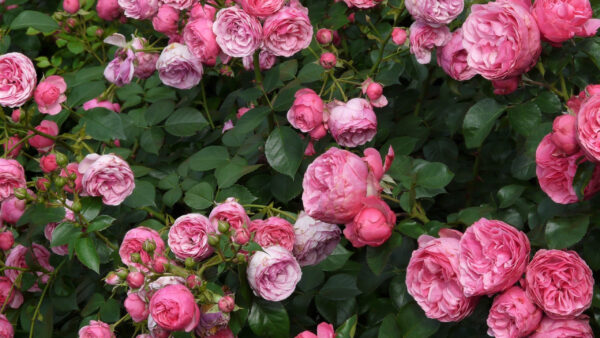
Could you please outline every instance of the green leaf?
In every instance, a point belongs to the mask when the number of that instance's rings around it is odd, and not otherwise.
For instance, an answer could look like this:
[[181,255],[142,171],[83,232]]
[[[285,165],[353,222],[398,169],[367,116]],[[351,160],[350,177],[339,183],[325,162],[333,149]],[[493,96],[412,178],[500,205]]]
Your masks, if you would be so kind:
[[395,318],[393,314],[387,314],[389,315],[385,316],[379,328],[378,333],[378,338],[381,338],[396,337],[398,334],[399,329]]
[[82,209],[81,213],[86,220],[90,221],[96,218],[99,214],[101,210],[103,205],[100,198],[96,197],[97,198],[91,197],[83,197],[81,199]]
[[56,31],[59,27],[58,23],[48,15],[37,11],[25,10],[18,15],[11,23],[10,28],[14,30],[25,29],[31,27],[41,32],[46,33],[50,33]]
[[147,181],[135,180],[135,188],[133,192],[124,202],[127,206],[134,208],[138,208],[148,206],[155,206],[155,188],[153,184]]
[[253,303],[250,313],[248,317],[248,322],[251,329],[257,336],[270,338],[289,337],[289,328],[290,324],[288,315],[283,305],[278,302],[268,302],[256,299]]
[[357,315],[354,315],[346,320],[342,325],[337,328],[336,333],[336,337],[339,338],[352,338],[355,336],[358,319]]
[[[72,89],[67,99],[67,105],[71,107],[79,106],[85,102],[97,97],[105,90],[105,81],[87,81],[82,75],[80,76],[81,71],[77,73],[75,80],[76,82],[83,81],[83,82]],[[95,75],[95,71],[90,71],[89,76]],[[79,77],[83,77],[80,81]],[[99,107],[94,109],[100,109]]]
[[319,294],[315,295],[315,304],[318,311],[326,320],[326,321],[331,323],[335,326],[341,325],[345,321],[353,315],[358,311],[357,301],[354,297],[339,301],[333,301],[324,297]]
[[75,240],[75,252],[79,260],[86,266],[97,273],[99,273],[99,258],[96,249],[95,245],[91,238],[87,237],[82,237]]
[[185,204],[194,209],[202,210],[212,206],[213,202],[214,189],[210,184],[205,182],[201,182],[190,189],[186,193],[184,199]]
[[115,220],[116,219],[112,217],[107,215],[102,215],[93,220],[87,228],[86,231],[87,232],[101,231],[111,226],[112,224]]
[[64,207],[48,207],[42,204],[35,204],[28,207],[24,213],[20,218],[17,223],[18,226],[29,224],[36,226],[44,226],[49,223],[56,223],[60,222],[64,219],[65,215],[65,211]]
[[270,166],[279,172],[294,178],[295,174],[299,167],[304,153],[304,145],[300,137],[295,131],[288,127],[284,126],[273,130],[266,142],[265,149],[265,153]]
[[261,165],[248,166],[245,160],[241,158],[236,157],[227,164],[223,166],[216,169],[215,174],[219,188],[226,188],[231,186],[236,183],[239,179],[245,175],[250,173],[259,168]]
[[148,108],[145,113],[145,119],[149,125],[155,125],[161,122],[170,115],[174,111],[175,105],[173,101],[169,100],[162,100],[152,103]]
[[541,119],[542,115],[539,107],[535,103],[531,102],[527,102],[519,105],[514,108],[508,109],[508,115],[511,125],[516,132],[522,135],[527,136],[531,133],[531,131],[541,123]]
[[392,253],[394,249],[400,246],[402,242],[402,236],[396,233],[392,233],[394,234],[382,245],[378,247],[367,247],[367,263],[375,275],[379,275],[383,272]]
[[561,111],[562,107],[561,101],[558,96],[554,93],[550,91],[546,90],[539,93],[536,98],[535,102],[537,106],[541,109],[541,111],[548,114],[552,114]]
[[478,102],[468,110],[468,111],[463,122],[463,134],[465,139],[466,147],[470,149],[479,147],[491,131],[496,121],[506,108],[505,106],[499,104],[494,100],[489,97]]
[[220,146],[208,146],[199,151],[193,155],[189,159],[189,165],[192,170],[199,171],[207,171],[225,165],[229,160],[229,153],[226,147]]
[[64,245],[79,237],[82,231],[80,227],[76,227],[75,224],[68,222],[59,224],[52,233],[51,247],[54,247]]
[[583,201],[585,196],[584,192],[591,180],[596,167],[596,163],[588,161],[580,164],[577,168],[576,174],[573,180],[573,187],[577,196],[579,201]]
[[329,278],[323,287],[319,290],[319,295],[324,298],[335,301],[350,299],[362,293],[358,288],[356,282],[356,276],[348,274],[338,274]]
[[404,338],[426,338],[431,336],[440,328],[440,322],[427,318],[421,309],[413,302],[412,302],[405,305],[399,312],[397,316],[398,325],[400,329],[401,336]]
[[227,146],[234,147],[238,147],[242,145],[246,138],[246,136],[267,119],[267,115],[271,112],[268,107],[260,106],[249,111],[240,118],[234,128],[226,132],[223,136],[223,143]]
[[241,185],[236,184],[228,188],[223,189],[219,191],[215,199],[217,202],[221,202],[230,197],[234,197],[242,204],[250,204],[257,199],[247,188]]
[[300,71],[298,75],[298,80],[302,83],[308,83],[316,81],[321,79],[321,77],[324,72],[324,68],[318,64],[314,63],[309,63],[303,67]]
[[525,189],[525,187],[520,185],[516,185],[512,185],[504,186],[498,191],[497,196],[500,203],[499,208],[506,208],[512,206],[517,200],[521,196]]
[[152,127],[152,128],[145,130],[142,134],[140,138],[140,147],[149,153],[153,154],[158,155],[161,148],[163,144],[165,135],[161,128],[157,127]]
[[454,175],[448,168],[445,164],[437,162],[423,162],[416,165],[415,171],[417,175],[417,185],[423,187],[431,189],[436,189],[443,188],[451,182],[454,176]]
[[324,271],[334,271],[338,270],[344,266],[348,259],[352,256],[353,252],[346,249],[340,244],[338,244],[332,253],[323,261],[317,265],[320,268]]
[[401,274],[393,278],[391,282],[389,288],[389,294],[391,299],[398,308],[401,308],[411,301],[412,301],[412,297],[408,294],[406,285],[405,280],[405,274],[401,272]]
[[106,142],[117,139],[126,139],[126,136],[124,132],[121,119],[117,113],[104,108],[93,108],[83,113],[83,117],[80,122],[80,123],[85,125],[86,131],[91,137],[97,140]]
[[166,120],[165,125],[166,132],[176,136],[191,136],[208,126],[208,123],[200,111],[190,107],[185,107],[177,110]]
[[570,218],[555,218],[549,221],[546,225],[545,233],[546,237],[546,241],[550,249],[564,249],[576,244],[585,236],[590,222],[590,217],[587,215],[582,215]]
[[118,301],[114,299],[109,299],[100,306],[99,313],[101,320],[107,323],[113,323],[120,319],[120,305]]

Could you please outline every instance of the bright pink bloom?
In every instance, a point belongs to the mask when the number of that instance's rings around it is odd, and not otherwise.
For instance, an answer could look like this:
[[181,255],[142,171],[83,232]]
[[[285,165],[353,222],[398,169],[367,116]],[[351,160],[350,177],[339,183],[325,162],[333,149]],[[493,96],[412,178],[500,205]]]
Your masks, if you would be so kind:
[[332,30],[324,28],[317,30],[316,38],[319,43],[323,45],[327,45],[331,43],[333,40],[333,34]]
[[119,5],[118,0],[98,0],[96,7],[97,12],[99,17],[104,20],[111,21],[116,19],[121,16],[122,11]]
[[104,155],[92,154],[88,154],[80,163],[78,169],[83,176],[82,181],[82,185],[85,193],[90,196],[101,196],[104,204],[109,205],[119,205],[132,193],[135,187],[134,176],[132,171],[127,162],[115,155],[111,154]]
[[157,14],[152,18],[152,22],[153,28],[157,31],[170,36],[176,33],[178,29],[179,15],[179,11],[173,7],[165,4],[159,7]]
[[254,241],[259,244],[263,248],[276,245],[280,246],[291,252],[293,249],[295,237],[293,226],[286,220],[278,217],[271,217],[266,220],[253,220],[250,224],[249,228],[250,232],[254,233]]
[[14,330],[11,323],[10,322],[6,317],[4,314],[0,314],[0,335],[1,337],[12,338],[14,337]]
[[220,311],[226,313],[233,311],[235,307],[235,303],[234,299],[230,296],[223,296],[218,302],[218,306]]
[[10,231],[3,231],[1,232],[0,233],[0,250],[7,251],[11,249],[14,243],[14,236],[12,232]]
[[190,8],[194,4],[195,0],[161,0],[161,3],[165,4],[174,8],[178,10],[182,10]]
[[290,57],[309,46],[313,35],[313,29],[308,16],[308,10],[297,3],[297,5],[284,7],[276,13],[268,17],[265,21],[263,27],[264,41],[263,39],[264,48],[274,55],[279,56]]
[[232,57],[242,57],[251,55],[261,46],[262,40],[263,30],[261,25],[257,18],[249,15],[244,10],[237,6],[234,6],[222,9],[217,13],[213,27],[213,31],[216,36],[216,40],[222,51],[226,54]]
[[111,330],[109,325],[103,322],[91,320],[89,325],[85,326],[80,329],[78,333],[79,337],[84,338],[92,337],[95,338],[115,338],[114,334]]
[[407,36],[406,30],[403,29],[399,27],[394,27],[392,33],[392,40],[396,45],[400,46],[404,44],[406,42]]
[[564,114],[566,115],[561,115],[555,118],[553,125],[553,130],[551,136],[551,141],[555,144],[557,148],[567,155],[571,155],[579,151],[579,145],[576,138],[577,133],[576,131],[577,117],[569,114]]
[[[277,57],[264,49],[259,52],[259,66],[261,70],[267,70],[273,67],[277,61]],[[242,62],[243,60],[243,65],[246,70],[254,70],[253,55],[249,56],[243,57]]]
[[316,335],[313,333],[309,331],[304,331],[297,335],[295,338],[335,338],[336,336],[335,329],[334,331],[333,325],[330,324],[325,322],[321,322],[317,327],[317,333]]
[[54,154],[51,154],[43,156],[40,159],[40,167],[44,173],[49,173],[57,169],[58,167],[57,163],[56,162],[56,155]]
[[462,41],[463,41],[462,29],[459,28],[452,33],[452,37],[448,43],[437,49],[437,62],[447,74],[457,81],[463,81],[468,80],[474,77],[476,73],[467,63],[467,58],[468,52],[464,49]]
[[[135,267],[143,271],[148,270],[140,264],[131,261],[131,255],[135,253],[140,255],[142,263],[148,265],[155,257],[163,256],[165,248],[165,244],[161,238],[159,233],[152,229],[144,227],[138,227],[128,231],[125,236],[120,246],[119,253],[122,262],[127,265]],[[156,247],[152,256],[150,256],[148,252],[142,249],[145,241],[153,241]]]
[[6,154],[8,158],[17,158],[23,146],[23,143],[18,144],[21,140],[20,138],[16,136],[12,136],[3,145],[5,152],[10,152]]
[[[77,163],[69,163],[66,167],[65,169],[62,169],[60,175],[62,177],[67,177],[67,175],[75,174],[76,175],[76,179],[70,181],[73,181],[74,185],[74,189],[68,184],[64,185],[64,190],[68,192],[73,193],[73,189],[77,192],[81,192],[83,188],[82,183],[83,175],[79,172],[78,167],[79,169],[79,164]],[[66,172],[65,171],[66,168]]]
[[494,88],[494,94],[499,95],[507,95],[512,93],[517,90],[521,77],[522,76],[517,76],[498,80],[492,80],[491,82]]
[[23,168],[20,163],[15,160],[9,159],[4,159],[0,158],[0,201],[2,201],[13,195],[15,188],[24,188],[26,185],[25,173]]
[[543,38],[554,43],[560,43],[576,36],[583,37],[590,37],[595,35],[600,25],[600,19],[593,19],[593,12],[589,0],[535,0],[531,13],[535,18]]
[[124,302],[125,309],[129,313],[131,317],[134,322],[140,322],[146,320],[149,314],[148,304],[136,293],[130,292]]
[[215,66],[217,62],[217,58],[221,51],[219,45],[217,44],[216,37],[212,30],[213,22],[209,19],[203,18],[199,18],[188,22],[183,31],[183,38],[191,53],[201,60],[205,64],[209,66]]
[[86,111],[91,109],[100,107],[103,108],[116,112],[120,112],[120,105],[117,103],[113,103],[109,101],[100,101],[96,98],[91,100],[84,103],[82,108]]
[[321,98],[311,89],[305,88],[297,91],[295,95],[295,100],[287,115],[287,119],[293,127],[303,132],[309,132],[314,129],[323,124],[323,116],[324,104]]
[[7,223],[16,224],[23,214],[26,208],[26,204],[25,200],[20,200],[13,196],[3,201],[0,208],[0,219]]
[[586,316],[574,319],[553,319],[549,317],[545,317],[541,320],[540,324],[533,334],[528,338],[593,338],[594,336],[592,329]]
[[[29,252],[31,254],[31,258],[35,261],[36,265],[40,266],[48,272],[52,272],[55,268],[50,265],[49,260],[50,254],[46,248],[36,243],[32,243],[32,248],[28,248],[21,245],[18,245],[13,248],[8,255],[5,262],[6,266],[29,269],[29,267],[26,261],[26,256]],[[5,272],[5,276],[9,278],[14,283],[22,272],[17,270],[7,269]],[[35,274],[40,277],[43,283],[47,283],[51,275],[38,270]],[[41,291],[36,281],[27,291],[32,292],[36,292]]]
[[190,332],[195,329],[200,319],[200,310],[194,299],[194,295],[185,286],[178,284],[174,284],[166,286],[155,293],[152,297],[150,303],[150,313],[154,321],[162,328],[171,331],[183,331]]
[[499,338],[524,337],[533,332],[537,327],[542,318],[542,311],[533,304],[522,288],[515,286],[495,297],[487,319],[488,331],[488,335]]
[[79,0],[63,0],[63,7],[65,11],[71,14],[74,14],[79,10],[80,6]]
[[383,200],[378,197],[372,196],[365,198],[362,202],[362,208],[356,215],[351,223],[347,224],[343,232],[345,237],[351,242],[353,246],[359,248],[367,245],[373,247],[379,246],[386,242],[390,237],[396,224],[396,215]]
[[[41,135],[36,135],[29,139],[28,141],[31,146],[35,148],[42,153],[48,152],[52,147],[56,141]],[[43,120],[35,129],[40,132],[52,136],[57,136],[59,132],[58,125],[53,121],[47,120]],[[30,134],[34,134],[31,131]]]
[[37,81],[37,75],[33,63],[28,57],[23,54],[14,52],[0,55],[0,106],[7,107],[21,107],[25,102],[31,98]]
[[330,52],[326,52],[321,55],[320,58],[319,62],[321,66],[325,69],[330,69],[334,68],[337,62],[337,58],[335,54]]
[[208,243],[208,238],[210,234],[217,233],[217,228],[204,216],[200,214],[187,214],[177,218],[169,230],[168,237],[168,245],[177,258],[184,260],[189,257],[199,261],[208,257],[213,253],[213,249]]

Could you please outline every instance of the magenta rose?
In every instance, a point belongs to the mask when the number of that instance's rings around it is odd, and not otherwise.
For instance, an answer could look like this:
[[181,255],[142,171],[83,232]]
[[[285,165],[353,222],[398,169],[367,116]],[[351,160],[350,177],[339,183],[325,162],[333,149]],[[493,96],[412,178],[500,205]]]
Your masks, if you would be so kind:
[[157,13],[159,5],[158,0],[118,0],[119,5],[123,11],[126,17],[142,20],[150,18]]
[[263,30],[261,25],[257,18],[250,15],[236,5],[231,7],[222,9],[217,13],[215,21],[212,28],[215,35],[217,43],[223,52],[232,57],[242,57],[251,55],[261,46],[262,40]]
[[99,108],[99,107],[108,109],[109,110],[116,112],[120,112],[120,105],[117,103],[113,103],[109,101],[100,101],[96,98],[83,103],[83,109],[86,111],[95,108]]
[[21,217],[25,211],[26,205],[26,201],[18,199],[13,196],[3,201],[0,207],[0,219],[7,223],[16,224]]
[[303,132],[307,133],[320,126],[323,125],[323,117],[324,103],[317,93],[311,89],[305,88],[298,90],[295,94],[295,100],[287,115],[287,119],[293,127]]
[[543,38],[554,43],[560,43],[570,39],[575,36],[584,37],[594,36],[600,25],[600,20],[592,18],[593,14],[592,8],[589,0],[535,0],[531,13],[535,18]]
[[58,166],[56,162],[56,155],[54,154],[48,154],[50,155],[45,155],[40,158],[40,167],[44,173],[48,173],[52,172],[58,168]]
[[466,296],[489,295],[508,289],[520,279],[525,271],[529,259],[530,245],[528,238],[524,233],[501,221],[482,218],[466,229],[460,241],[459,258],[459,280]]
[[148,316],[149,312],[148,305],[137,293],[129,292],[127,297],[124,302],[125,309],[129,313],[131,317],[134,322],[140,322],[146,320]]
[[461,233],[453,230],[441,229],[439,238],[423,235],[418,238],[419,248],[413,252],[406,270],[406,279],[407,291],[424,311],[427,317],[444,322],[458,322],[472,313],[478,301],[478,297],[468,297],[464,295],[463,290],[458,278],[459,268],[459,244]]
[[26,185],[25,173],[23,168],[20,163],[15,160],[9,159],[0,158],[0,202],[4,200],[13,195],[15,188],[24,188]]
[[194,3],[196,1],[192,0],[161,0],[161,3],[165,4],[174,8],[178,10],[182,10],[190,8]]
[[549,317],[544,317],[535,331],[529,338],[593,338],[594,336],[591,326],[587,317],[583,316],[581,318],[571,319],[553,319]]
[[0,106],[7,107],[21,107],[25,102],[31,98],[37,81],[37,75],[33,63],[28,57],[23,54],[14,52],[0,55],[0,82],[3,86],[0,86]]
[[[138,227],[128,231],[123,240],[119,249],[119,254],[122,262],[127,265],[135,267],[143,271],[147,271],[147,268],[136,262],[132,262],[131,255],[135,253],[140,255],[142,264],[148,265],[157,257],[163,255],[165,250],[165,244],[157,231],[144,227]],[[156,247],[152,257],[148,253],[147,251],[143,250],[143,245],[146,240],[154,243]]]
[[232,229],[238,230],[244,227],[248,227],[251,221],[246,212],[243,206],[238,203],[235,198],[229,197],[225,202],[220,204],[212,210],[209,216],[209,221],[213,224],[214,228],[218,228],[218,221],[224,221],[228,223]]
[[542,249],[537,252],[527,267],[526,276],[526,288],[527,294],[531,300],[544,310],[547,315],[553,318],[574,318],[580,315],[591,305],[593,292],[594,280],[591,270],[583,259],[574,251],[549,250]]
[[12,232],[10,231],[3,231],[1,232],[0,233],[0,250],[7,251],[11,249],[14,243],[14,236]]
[[338,225],[322,222],[311,217],[303,211],[301,211],[294,225],[295,239],[293,253],[297,260],[300,266],[316,265],[328,257],[334,250],[340,240],[341,231]]
[[406,0],[405,3],[406,8],[415,20],[424,22],[433,25],[446,25],[453,21],[457,17],[461,14],[464,8],[464,0]]
[[[24,300],[23,296],[18,287],[14,285],[12,281],[8,277],[0,276],[0,307],[3,307],[7,306],[14,309],[18,309],[22,304]],[[1,328],[0,331],[1,334]]]
[[485,78],[491,80],[501,80],[517,76],[529,70],[536,64],[541,51],[540,33],[537,25],[529,10],[517,2],[507,1],[497,1],[484,4],[476,4],[471,6],[471,12],[462,27],[463,31],[463,46],[469,53],[467,59],[468,65]]
[[577,141],[577,117],[569,114],[557,116],[553,123],[553,130],[551,134],[551,139],[558,149],[567,155],[571,155],[579,151],[579,145]]
[[178,29],[179,15],[179,11],[173,7],[168,5],[160,6],[156,15],[152,19],[152,24],[154,29],[158,32],[160,32],[170,36],[177,33]]
[[261,251],[256,251],[250,259],[247,269],[247,278],[250,286],[256,295],[270,301],[280,301],[289,297],[294,291],[298,282],[300,281],[302,273],[300,266],[290,251],[280,246],[271,246]]
[[112,331],[109,325],[103,322],[91,320],[89,325],[83,327],[79,330],[78,334],[80,338],[114,338],[116,337]]
[[153,319],[161,328],[172,331],[183,331],[190,332],[195,329],[200,319],[200,310],[195,301],[194,296],[187,287],[179,284],[173,284],[164,287],[156,292],[152,297],[150,301],[150,313]]
[[370,103],[366,100],[361,98],[354,98],[342,105],[334,107],[330,112],[328,122],[328,128],[333,137],[339,145],[347,147],[356,147],[371,141],[377,132],[377,118]]
[[515,337],[525,337],[534,331],[542,318],[542,312],[527,296],[525,291],[518,286],[514,286],[495,297],[487,319],[488,331],[488,335],[499,338],[506,337],[506,338]]
[[208,257],[213,253],[213,249],[208,243],[208,238],[210,234],[217,232],[217,228],[204,216],[200,214],[187,214],[177,218],[169,230],[168,239],[168,244],[174,254],[180,259],[184,260],[189,257],[199,261]]
[[96,6],[96,10],[100,18],[104,20],[111,21],[116,19],[120,17],[122,12],[118,2],[118,0],[98,0]]
[[434,48],[443,46],[451,40],[452,36],[447,26],[442,26],[436,27],[420,21],[416,21],[411,25],[409,38],[410,42],[410,51],[415,57],[420,64],[428,64],[431,60],[431,52]]
[[[259,52],[259,68],[262,70],[267,70],[273,67],[277,61],[277,57],[264,49]],[[242,62],[243,60],[243,65],[246,70],[254,70],[254,64],[253,55],[243,57]]]
[[[47,283],[50,277],[49,272],[51,272],[55,269],[50,265],[49,260],[50,254],[46,248],[34,242],[31,249],[20,245],[15,246],[10,252],[6,258],[5,265],[7,266],[26,269],[29,268],[26,260],[26,256],[29,252],[33,261],[47,272],[37,271],[34,273],[41,278],[42,283]],[[9,278],[14,283],[22,272],[17,270],[7,269],[5,272],[5,276]],[[36,280],[36,282],[26,291],[33,292],[41,291]]]
[[[55,142],[53,139],[40,135],[37,135],[30,138],[28,142],[32,147],[36,148],[39,152],[43,153],[47,152],[51,149]],[[53,121],[47,120],[43,120],[35,129],[40,132],[52,136],[57,136],[59,132],[58,125]],[[29,133],[30,135],[35,134],[30,131]]]
[[452,33],[452,37],[447,44],[437,49],[437,62],[447,74],[457,81],[464,81],[473,78],[477,73],[468,65],[467,60],[468,51],[464,49],[462,42],[463,38],[461,29],[460,28]]
[[241,0],[240,3],[243,8],[248,14],[259,17],[266,17],[272,15],[283,7],[285,0]]
[[334,331],[333,325],[330,324],[325,322],[321,322],[317,327],[317,333],[316,335],[313,333],[309,331],[304,331],[297,335],[295,338],[335,338],[336,336],[335,329]]
[[286,6],[276,13],[270,16],[265,20],[263,28],[264,42],[264,48],[271,53],[277,56],[291,57],[293,55],[309,46],[313,35],[313,29],[308,16],[308,11],[305,7]]
[[0,314],[0,337],[11,338],[15,337],[14,336],[14,330],[11,323],[10,322],[6,317],[4,314]]
[[347,224],[343,232],[345,237],[351,242],[354,247],[359,248],[367,245],[373,247],[379,246],[386,242],[390,237],[396,224],[396,215],[383,200],[378,197],[371,196],[366,198],[362,202],[362,206],[359,212],[357,213],[352,222]]
[[53,75],[46,78],[40,82],[34,92],[34,98],[39,110],[41,114],[57,115],[62,110],[61,105],[66,99],[65,93],[67,86],[63,78],[57,75]]
[[295,237],[293,226],[286,220],[278,217],[271,217],[265,220],[253,220],[250,224],[249,228],[250,232],[254,233],[254,241],[264,248],[276,245],[280,246],[291,252],[293,250]]
[[217,58],[221,51],[218,44],[217,45],[216,36],[212,30],[213,22],[209,19],[203,18],[199,18],[188,22],[183,31],[183,38],[191,53],[201,60],[205,64],[209,66],[215,66],[217,62]]
[[203,70],[201,60],[192,54],[186,45],[178,43],[171,43],[164,49],[157,61],[156,67],[158,71],[161,81],[166,85],[180,89],[189,89],[197,85],[202,80]]
[[374,7],[378,5],[382,0],[343,0],[347,5],[349,8],[356,7],[361,9],[365,9]]
[[119,157],[113,154],[102,155],[94,154],[88,154],[79,164],[78,170],[83,175],[82,182],[84,193],[90,196],[101,196],[104,204],[109,205],[119,205],[132,193],[135,187],[134,176],[132,171],[127,162],[126,162]]

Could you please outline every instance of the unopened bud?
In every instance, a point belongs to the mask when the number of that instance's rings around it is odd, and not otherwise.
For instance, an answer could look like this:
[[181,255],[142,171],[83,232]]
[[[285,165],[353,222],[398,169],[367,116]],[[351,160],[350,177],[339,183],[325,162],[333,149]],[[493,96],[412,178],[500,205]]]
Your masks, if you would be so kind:
[[193,258],[189,257],[188,256],[185,260],[185,267],[189,269],[193,268],[195,264],[195,262]]
[[242,253],[238,253],[236,256],[237,259],[239,263],[246,262],[246,255],[245,255]]
[[142,262],[140,254],[136,252],[137,253],[132,253],[130,256],[130,260],[135,263],[140,263]]
[[130,287],[135,289],[139,288],[143,285],[145,276],[140,272],[138,271],[133,271],[135,272],[130,272],[127,277],[127,283],[128,283]]
[[66,185],[67,181],[65,177],[59,176],[60,177],[56,177],[54,181],[55,184],[59,189]]
[[221,233],[227,233],[230,227],[229,223],[225,221],[219,220],[218,223],[218,231]]
[[55,156],[56,162],[60,167],[64,167],[68,164],[68,160],[67,156],[61,153],[56,153]]
[[116,271],[116,274],[121,280],[125,280],[130,272],[123,268],[121,268]]
[[215,247],[219,245],[219,239],[218,237],[214,235],[210,235],[208,239],[208,243],[213,247]]
[[78,213],[82,210],[82,205],[80,201],[74,201],[70,207],[73,212]]
[[228,313],[232,311],[235,307],[235,303],[234,299],[230,296],[223,296],[218,302],[218,306],[220,311],[224,313]]
[[149,253],[153,253],[156,248],[156,245],[154,241],[152,240],[145,240],[142,246],[143,250]]
[[28,197],[27,190],[24,188],[15,188],[14,191],[14,196],[18,199],[22,200],[27,198]]

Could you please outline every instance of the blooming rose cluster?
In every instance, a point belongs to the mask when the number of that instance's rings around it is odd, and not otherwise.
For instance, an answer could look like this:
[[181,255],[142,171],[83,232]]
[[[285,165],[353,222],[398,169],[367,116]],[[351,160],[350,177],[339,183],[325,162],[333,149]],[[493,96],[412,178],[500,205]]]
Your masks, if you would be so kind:
[[581,315],[591,304],[594,282],[591,270],[583,260],[573,251],[550,250],[539,250],[529,262],[530,244],[526,234],[503,222],[483,218],[468,227],[464,234],[456,230],[444,229],[440,230],[438,239],[424,234],[418,239],[419,248],[413,252],[407,268],[406,280],[407,290],[425,312],[427,317],[444,322],[460,321],[472,313],[480,296],[492,296],[496,294],[487,321],[489,335],[495,337],[524,337],[529,335],[543,337],[588,336],[591,328]]

